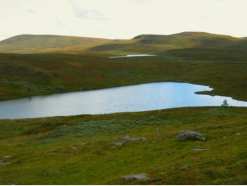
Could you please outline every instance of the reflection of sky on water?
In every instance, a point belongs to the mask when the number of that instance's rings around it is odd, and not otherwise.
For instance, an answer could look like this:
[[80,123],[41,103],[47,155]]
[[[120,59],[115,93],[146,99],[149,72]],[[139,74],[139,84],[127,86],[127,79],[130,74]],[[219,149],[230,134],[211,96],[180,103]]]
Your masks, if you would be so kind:
[[149,54],[129,54],[131,55],[119,56],[111,56],[108,58],[116,58],[129,57],[143,57],[148,56],[146,57],[151,56],[155,56],[157,55]]
[[59,116],[63,116],[85,114],[97,114],[121,112],[145,111],[179,107],[200,106],[220,106],[225,98],[231,106],[247,106],[247,102],[237,101],[229,97],[202,95],[196,94],[193,92],[204,91],[208,91],[213,90],[207,86],[195,85],[184,83],[179,83],[159,82],[157,83],[152,83],[137,85],[88,91],[76,92],[50,95],[46,96],[37,96],[15,100],[4,101],[0,102],[0,119],[7,118],[13,119],[18,118],[31,118],[36,117]]

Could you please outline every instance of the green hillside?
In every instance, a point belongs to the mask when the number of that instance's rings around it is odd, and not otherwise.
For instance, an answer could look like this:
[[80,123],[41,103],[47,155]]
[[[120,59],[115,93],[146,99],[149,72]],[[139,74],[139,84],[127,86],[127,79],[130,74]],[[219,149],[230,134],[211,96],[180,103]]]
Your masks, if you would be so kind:
[[240,38],[236,38],[228,36],[212,34],[200,32],[184,32],[179,34],[167,35],[141,35],[137,36],[132,39],[127,43],[109,43],[89,48],[88,50],[93,51],[109,51],[107,52],[113,51],[134,53],[139,52],[145,52],[157,54],[161,52],[173,49],[193,48],[196,47],[205,48],[214,47],[212,48],[219,47],[224,47],[243,41],[247,41]]
[[57,51],[61,52],[76,51],[80,51],[85,49],[85,48],[109,42],[112,40],[104,39],[93,38],[79,37],[64,36],[48,35],[18,35],[20,36],[15,36],[5,40],[1,41],[0,42],[0,52],[3,53],[42,53],[57,52]]

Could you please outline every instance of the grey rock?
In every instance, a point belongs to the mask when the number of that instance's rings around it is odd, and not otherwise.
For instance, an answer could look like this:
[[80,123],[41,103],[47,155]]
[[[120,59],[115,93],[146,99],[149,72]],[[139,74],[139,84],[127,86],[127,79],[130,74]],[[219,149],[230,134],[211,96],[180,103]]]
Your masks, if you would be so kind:
[[205,136],[198,132],[192,131],[188,131],[186,132],[181,132],[177,137],[177,141],[183,142],[186,141],[205,141],[207,140]]
[[188,169],[188,166],[183,167],[179,168],[180,171],[184,171]]
[[69,127],[66,125],[62,125],[63,128]]
[[155,133],[158,135],[160,135],[164,133],[164,131],[160,131]]
[[12,156],[4,156],[3,159],[13,158],[12,157]]
[[203,126],[199,126],[194,129],[200,129],[205,128]]
[[0,165],[3,166],[11,164],[8,162],[1,162]]
[[181,172],[185,171],[189,169],[189,167],[185,166],[187,167],[183,167],[179,168],[180,173]]
[[130,183],[131,182],[137,180],[146,180],[151,178],[147,177],[147,174],[145,173],[140,173],[138,174],[125,176],[120,178],[125,180],[125,181]]
[[120,142],[115,142],[111,143],[114,145],[118,145],[118,146],[128,142],[136,141],[143,140],[147,140],[147,139],[143,137],[139,138],[132,138],[128,136],[124,136],[126,137],[122,137]]
[[205,151],[211,150],[209,149],[195,149],[193,150],[192,151],[192,152]]
[[51,173],[56,173],[60,172],[60,170],[56,170]]
[[75,149],[74,150],[79,148],[77,147],[71,147],[71,149]]

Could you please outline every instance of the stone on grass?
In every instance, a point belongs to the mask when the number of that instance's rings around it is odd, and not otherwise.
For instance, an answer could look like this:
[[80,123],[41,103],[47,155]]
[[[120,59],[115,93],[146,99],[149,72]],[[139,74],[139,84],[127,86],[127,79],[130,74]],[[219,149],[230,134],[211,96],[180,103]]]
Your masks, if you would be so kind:
[[56,173],[60,172],[60,170],[56,170],[51,173]]
[[1,162],[0,165],[3,166],[11,164],[8,162]]
[[188,169],[188,166],[183,167],[179,168],[180,171],[184,171]]
[[118,146],[128,142],[136,141],[143,140],[148,140],[144,137],[138,138],[132,138],[128,136],[126,136],[120,139],[122,140],[119,142],[115,142],[111,143],[114,145],[118,145]]
[[146,180],[151,178],[147,177],[147,174],[145,173],[140,173],[138,174],[125,176],[120,178],[125,180],[125,181],[130,183],[131,182],[137,180]]
[[205,141],[207,140],[205,136],[198,132],[192,131],[188,131],[186,132],[181,132],[177,137],[177,141],[183,142],[186,141]]
[[71,147],[71,149],[75,149],[74,150],[79,148],[77,147]]
[[13,158],[12,157],[12,156],[4,156],[3,159]]
[[193,150],[192,151],[192,152],[205,151],[211,150],[209,149],[195,149]]
[[200,129],[205,128],[203,126],[199,126],[194,129]]

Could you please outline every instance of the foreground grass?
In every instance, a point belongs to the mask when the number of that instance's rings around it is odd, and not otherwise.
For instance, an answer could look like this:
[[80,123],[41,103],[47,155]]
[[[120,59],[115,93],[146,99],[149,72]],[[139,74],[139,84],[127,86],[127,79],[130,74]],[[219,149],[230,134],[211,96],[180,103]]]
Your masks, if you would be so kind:
[[[201,107],[197,108],[180,108],[146,112],[109,114],[105,115],[86,115],[65,117],[9,120],[0,120],[0,161],[11,163],[0,167],[0,184],[7,184],[11,183],[28,184],[129,184],[119,178],[127,175],[141,173],[147,173],[151,179],[144,182],[132,182],[132,184],[247,184],[246,175],[247,164],[246,147],[247,143],[245,139],[247,134],[246,122],[247,116],[245,108],[230,107],[226,108],[218,107]],[[177,142],[176,137],[181,130],[196,131],[204,134],[208,141]],[[146,137],[147,140],[132,142],[117,146],[111,145],[126,135],[133,137]],[[193,152],[191,150],[208,147],[209,151]],[[1,158],[8,155],[13,157],[5,159]],[[183,170],[183,166],[189,168]]]

